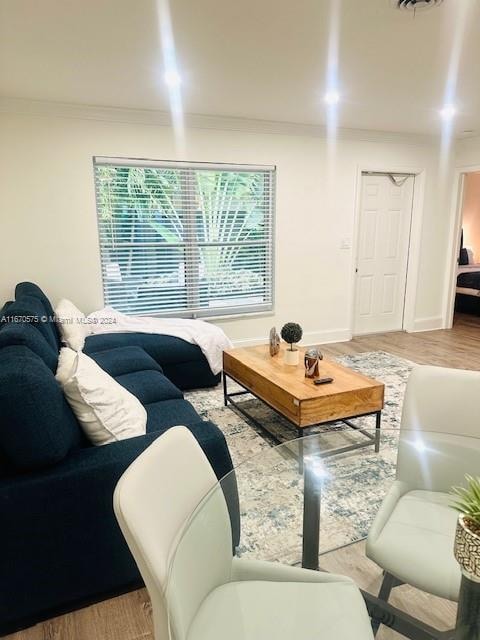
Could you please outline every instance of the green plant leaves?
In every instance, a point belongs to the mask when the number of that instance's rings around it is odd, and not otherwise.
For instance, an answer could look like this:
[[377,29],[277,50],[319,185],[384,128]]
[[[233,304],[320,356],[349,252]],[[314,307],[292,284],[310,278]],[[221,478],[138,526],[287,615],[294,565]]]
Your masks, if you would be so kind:
[[467,474],[465,477],[467,483],[466,487],[460,486],[452,488],[451,493],[455,499],[452,503],[452,507],[471,520],[476,524],[480,526],[480,477],[474,477]]

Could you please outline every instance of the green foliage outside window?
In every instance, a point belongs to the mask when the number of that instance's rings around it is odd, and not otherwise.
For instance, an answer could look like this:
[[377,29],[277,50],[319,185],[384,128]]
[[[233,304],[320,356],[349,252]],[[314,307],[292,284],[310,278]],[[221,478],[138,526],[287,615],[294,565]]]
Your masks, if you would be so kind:
[[[119,263],[123,281],[135,280],[138,286],[159,287],[173,286],[178,279],[174,267],[184,266],[191,304],[201,306],[213,297],[223,297],[263,293],[265,288],[265,275],[269,270],[270,253],[269,240],[269,221],[265,220],[266,202],[270,195],[264,172],[205,170],[184,170],[127,166],[100,165],[96,167],[97,199],[101,243],[107,255],[107,261]],[[149,264],[150,270],[141,274],[140,263]]]

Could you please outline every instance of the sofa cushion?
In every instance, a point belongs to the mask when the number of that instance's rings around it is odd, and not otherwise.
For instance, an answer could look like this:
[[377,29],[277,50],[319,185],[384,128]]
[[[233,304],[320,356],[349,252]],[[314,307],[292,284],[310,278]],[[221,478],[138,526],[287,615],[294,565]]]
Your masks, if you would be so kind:
[[21,300],[25,296],[36,298],[42,305],[48,318],[50,324],[55,338],[57,350],[60,346],[60,336],[55,321],[55,316],[52,304],[44,292],[35,284],[27,281],[17,284],[15,291],[15,296],[16,300]]
[[0,479],[8,476],[15,475],[15,470],[14,468],[6,457],[4,453],[0,449]]
[[15,297],[17,300],[27,296],[33,297],[39,300],[42,304],[44,308],[49,319],[53,322],[54,315],[54,311],[52,305],[50,301],[43,291],[36,284],[26,281],[28,282],[24,282],[18,283],[15,289]]
[[161,366],[140,347],[136,346],[125,346],[89,354],[91,358],[95,360],[105,371],[114,377],[139,371],[149,370],[162,372]]
[[193,406],[187,401],[183,399],[174,399],[151,403],[145,406],[147,413],[147,433],[153,431],[162,431],[169,427],[181,425],[188,426],[199,422],[200,418]]
[[196,360],[203,360],[204,356],[200,348],[196,345],[191,344],[179,338],[165,335],[130,332],[126,333],[95,334],[87,337],[84,351],[89,354],[94,352],[117,347],[133,345],[141,347],[158,362],[163,366],[163,364],[182,362],[188,362]]
[[[0,318],[4,317],[5,313],[7,309],[12,303],[14,301],[9,300],[7,301],[6,301],[0,309]],[[0,323],[0,328],[2,328],[2,326]]]
[[212,387],[217,385],[221,379],[221,373],[214,375],[211,370],[209,365],[206,359],[202,360],[197,360],[189,362],[169,363],[162,366],[164,374],[180,389],[185,390]]
[[7,324],[0,333],[0,351],[3,347],[17,345],[26,347],[41,358],[53,373],[57,370],[58,352],[32,324],[26,322],[24,323],[17,323]]
[[29,323],[42,335],[53,348],[58,349],[58,336],[54,321],[50,321],[44,306],[40,300],[31,296],[24,295],[21,299],[15,301],[10,304],[3,313],[0,322],[7,324],[16,324]]
[[183,395],[181,391],[168,380],[163,374],[158,371],[153,371],[139,371],[130,373],[115,377],[116,381],[124,387],[141,401],[145,405],[165,400],[182,399]]
[[184,390],[214,386],[220,382],[220,374],[214,375],[200,348],[178,338],[164,335],[136,333],[124,333],[100,334],[88,336],[85,343],[84,351],[93,358],[102,351],[128,345],[136,345],[145,350],[156,362],[160,364],[164,374],[179,388]]
[[1,349],[0,386],[0,449],[10,464],[19,470],[29,470],[48,466],[58,462],[67,456],[69,451],[85,443],[84,439],[77,422],[52,372],[41,358],[25,347],[19,346],[9,346]]

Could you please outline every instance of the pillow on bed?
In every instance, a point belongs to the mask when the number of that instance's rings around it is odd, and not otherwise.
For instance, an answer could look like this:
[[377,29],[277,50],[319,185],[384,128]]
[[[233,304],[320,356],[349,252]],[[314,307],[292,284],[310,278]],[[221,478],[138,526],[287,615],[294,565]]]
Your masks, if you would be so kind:
[[467,254],[468,260],[468,264],[473,265],[471,264],[475,264],[474,254],[472,249],[470,247],[466,247]]
[[469,264],[469,257],[468,252],[466,248],[461,248],[460,250],[459,261],[459,265],[463,266]]

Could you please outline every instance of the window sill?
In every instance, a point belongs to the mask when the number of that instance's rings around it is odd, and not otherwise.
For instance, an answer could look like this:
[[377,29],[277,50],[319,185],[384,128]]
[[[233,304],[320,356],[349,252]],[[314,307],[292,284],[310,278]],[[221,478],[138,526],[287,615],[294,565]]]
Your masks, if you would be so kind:
[[249,312],[244,312],[236,314],[223,315],[202,317],[198,318],[207,322],[219,322],[224,320],[229,321],[251,318],[272,317],[275,315],[275,311],[273,310],[266,311],[247,313]]

